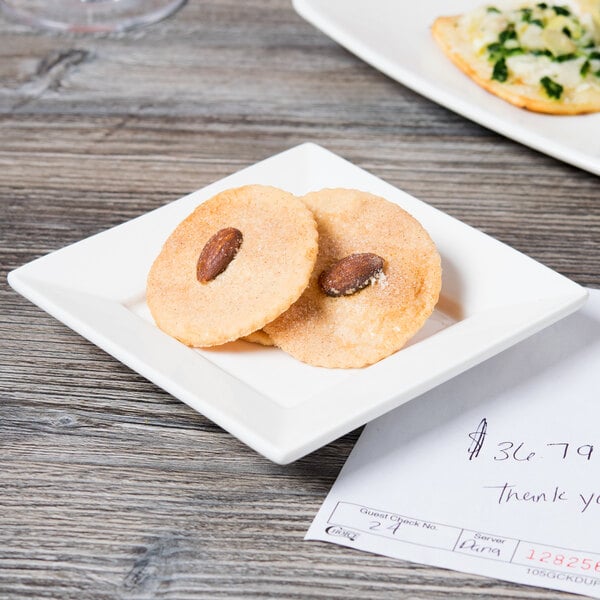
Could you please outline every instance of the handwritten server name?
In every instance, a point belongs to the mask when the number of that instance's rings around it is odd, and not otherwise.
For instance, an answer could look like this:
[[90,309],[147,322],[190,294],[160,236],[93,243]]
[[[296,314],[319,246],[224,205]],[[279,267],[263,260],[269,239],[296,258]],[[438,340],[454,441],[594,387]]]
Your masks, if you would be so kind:
[[456,546],[455,551],[466,553],[472,553],[491,558],[507,559],[509,554],[513,552],[516,545],[516,540],[510,540],[477,532],[467,532],[463,530],[460,538]]

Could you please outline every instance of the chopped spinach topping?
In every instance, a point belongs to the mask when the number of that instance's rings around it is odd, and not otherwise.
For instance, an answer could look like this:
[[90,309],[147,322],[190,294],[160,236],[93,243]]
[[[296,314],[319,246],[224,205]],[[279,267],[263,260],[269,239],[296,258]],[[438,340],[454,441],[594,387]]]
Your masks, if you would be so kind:
[[513,39],[517,39],[517,35],[513,24],[509,24],[506,29],[502,31],[499,35],[499,44],[503,44],[507,41]]
[[504,49],[502,45],[498,43],[492,43],[487,46],[488,56],[489,60],[495,62],[504,55]]
[[503,57],[507,49],[502,45],[497,42],[492,43],[487,48],[488,53],[488,57],[490,61],[495,62]]
[[541,78],[540,82],[549,98],[560,99],[564,89],[562,85],[545,76],[546,77]]
[[525,53],[521,47],[507,48],[499,43],[493,43],[487,46],[488,55],[488,59],[492,62],[496,63],[499,59],[517,55],[521,55]]
[[560,63],[565,62],[579,58],[578,57],[578,55],[574,53],[567,53],[569,54],[565,54],[559,55],[553,58],[554,61]]
[[[600,78],[600,71],[593,61],[600,60],[600,47],[580,23],[567,6],[540,2],[535,5],[525,6],[508,13],[508,24],[499,34],[496,41],[487,46],[487,58],[493,66],[491,79],[503,83],[508,81],[510,74],[507,62],[510,57],[518,55],[543,56],[557,63],[561,63],[581,59],[579,70],[581,77],[585,79],[589,75]],[[563,40],[564,44],[551,44],[555,38],[549,39],[547,47],[530,48],[521,46],[521,42],[526,43],[531,38],[521,37],[522,33],[532,24],[543,30],[551,20],[558,31],[562,26],[562,33],[573,41],[568,44]],[[563,86],[546,75],[539,80],[540,84],[549,98],[560,99],[564,92]],[[493,5],[486,7],[487,12],[504,14]],[[533,39],[541,33],[532,31]],[[563,46],[563,54],[555,54]]]
[[590,70],[591,66],[590,60],[586,60],[583,64],[580,69],[580,75],[585,78],[588,74]]
[[522,8],[520,10],[522,14],[521,20],[524,22],[529,23],[531,22],[532,14],[532,9],[530,8]]
[[501,58],[495,63],[493,68],[492,79],[501,82],[506,82],[508,78],[508,70],[505,58]]
[[556,15],[568,16],[572,15],[570,11],[567,7],[554,5],[552,8],[554,11]]
[[[528,7],[518,9],[521,14],[521,21],[526,23],[538,25],[540,28],[544,28],[544,22],[539,18],[533,18],[533,9]],[[538,4],[537,6],[539,7],[542,5]]]
[[530,53],[531,54],[535,56],[542,56],[553,57],[553,55],[551,51],[547,49],[542,49],[544,50],[538,49],[534,49],[536,50],[531,50]]

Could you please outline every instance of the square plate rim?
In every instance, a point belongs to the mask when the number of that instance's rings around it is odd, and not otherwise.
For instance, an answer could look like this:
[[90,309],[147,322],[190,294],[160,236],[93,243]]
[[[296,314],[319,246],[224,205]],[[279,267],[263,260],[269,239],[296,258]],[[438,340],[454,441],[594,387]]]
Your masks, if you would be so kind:
[[[320,5],[326,4],[329,0],[292,0],[293,7],[299,15],[336,42],[361,59],[389,77],[434,102],[478,124],[537,151],[594,174],[600,176],[600,156],[595,156],[567,146],[551,137],[525,126],[520,125],[497,116],[491,108],[478,105],[469,100],[468,95],[464,98],[445,91],[426,77],[412,72],[397,60],[393,60],[379,52],[362,39],[349,33],[334,20],[329,18],[319,9]],[[600,120],[600,113],[575,116],[556,116],[530,112],[508,104],[511,113],[516,116],[525,113],[546,119],[567,119],[591,117]],[[507,103],[490,95],[490,103],[496,102]],[[467,78],[457,68],[456,77]],[[363,0],[345,0],[350,3]],[[473,0],[475,6],[483,3]],[[465,84],[476,86],[471,82],[465,81]]]
[[[376,403],[362,409],[360,394],[372,390],[372,376],[386,375],[386,360],[361,371],[352,381],[352,389],[345,385],[348,403],[356,409],[349,418],[336,421],[333,411],[327,415],[333,421],[313,427],[310,419],[317,398],[299,407],[288,408],[270,405],[269,409],[283,427],[276,435],[265,431],[260,422],[255,419],[250,427],[237,421],[210,404],[199,407],[192,391],[177,381],[169,380],[151,355],[137,354],[123,344],[106,335],[106,330],[97,331],[87,316],[76,318],[69,308],[69,290],[62,297],[60,290],[50,290],[30,276],[47,260],[60,260],[61,251],[103,236],[150,214],[170,206],[171,202],[131,220],[31,261],[9,273],[8,281],[15,290],[66,325],[160,387],[164,389],[231,433],[256,451],[278,464],[286,464],[295,460],[469,368],[572,312],[583,303],[587,294],[584,288],[519,252],[411,196],[316,144],[308,142],[291,148],[232,174],[179,199],[183,200],[204,190],[211,189],[270,161],[308,159],[331,160],[352,169],[405,195],[434,212],[485,238],[545,270],[564,286],[564,296],[550,298],[548,306],[534,303],[532,315],[540,314],[542,318],[528,318],[506,336],[500,332],[487,345],[477,348],[477,352],[465,351],[431,377],[421,378],[401,394],[395,395],[389,384],[383,387]],[[100,299],[101,310],[109,311],[117,326],[121,322],[134,329],[137,336],[146,336],[150,344],[160,336],[160,344],[168,344],[174,359],[189,360],[190,349],[160,332],[153,324],[143,329],[139,317],[119,303]],[[230,373],[225,374],[214,364],[193,351],[195,369],[203,361],[206,373],[221,372],[217,378],[253,397],[258,402],[266,398]],[[417,360],[432,348],[432,337],[404,351],[404,355]],[[447,344],[457,337],[446,333]],[[133,324],[131,316],[140,321]],[[78,292],[71,292],[74,298]]]

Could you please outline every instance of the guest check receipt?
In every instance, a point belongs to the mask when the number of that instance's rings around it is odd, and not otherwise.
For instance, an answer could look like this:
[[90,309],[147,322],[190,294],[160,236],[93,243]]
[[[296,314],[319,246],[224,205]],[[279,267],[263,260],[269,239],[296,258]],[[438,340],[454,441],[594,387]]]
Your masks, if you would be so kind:
[[544,331],[373,422],[367,426],[306,535],[307,540],[322,540],[391,557],[600,598],[600,290],[590,290],[590,297],[583,309]]

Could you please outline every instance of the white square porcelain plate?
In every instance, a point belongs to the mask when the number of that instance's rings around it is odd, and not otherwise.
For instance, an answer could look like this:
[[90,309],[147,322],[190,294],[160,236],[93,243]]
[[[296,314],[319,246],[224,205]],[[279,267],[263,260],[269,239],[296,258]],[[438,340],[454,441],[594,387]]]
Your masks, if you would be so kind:
[[294,0],[294,7],[303,17],[340,44],[387,75],[426,97],[467,118],[532,148],[596,174],[600,175],[600,113],[574,116],[553,116],[530,112],[513,106],[487,92],[473,82],[449,61],[434,41],[430,32],[431,25],[438,16],[459,14],[484,4],[486,0],[427,0],[419,2],[405,2],[390,0]]
[[[587,292],[576,284],[505,245],[418,200],[314,144],[303,144],[259,163],[138,218],[42,257],[11,272],[8,281],[17,291],[98,346],[207,417],[268,458],[279,463],[291,462],[467,369],[575,310],[584,300]],[[145,283],[149,268],[171,230],[199,204],[221,190],[250,183],[272,184],[299,195],[326,187],[352,187],[375,193],[401,205],[421,222],[435,240],[443,259],[443,287],[439,308],[410,345],[378,363],[364,369],[332,370],[304,365],[279,350],[238,341],[213,350],[193,350],[164,334],[155,326],[145,304]]]

